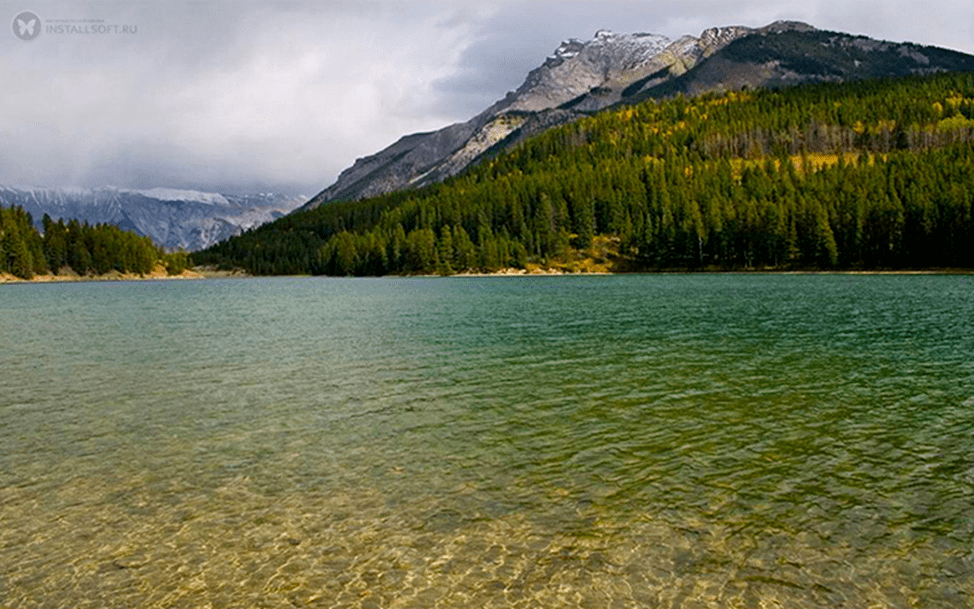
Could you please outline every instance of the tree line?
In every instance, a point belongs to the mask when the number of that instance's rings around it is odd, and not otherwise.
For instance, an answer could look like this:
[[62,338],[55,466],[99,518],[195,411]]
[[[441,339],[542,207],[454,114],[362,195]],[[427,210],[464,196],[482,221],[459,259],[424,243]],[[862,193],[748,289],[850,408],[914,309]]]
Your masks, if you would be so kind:
[[38,231],[29,212],[18,206],[7,208],[0,206],[0,272],[26,279],[46,273],[57,273],[66,267],[81,275],[102,275],[112,271],[144,275],[152,272],[157,264],[163,263],[172,274],[179,274],[188,264],[187,254],[166,254],[147,237],[123,230],[113,224],[98,224],[93,226],[73,219],[66,223],[60,219],[55,221],[45,214],[42,220],[43,235]]
[[442,184],[361,201],[334,203],[286,217],[193,255],[195,262],[243,267],[255,274],[368,275],[453,272],[544,264],[590,247],[596,236],[612,236],[631,269],[709,268],[850,269],[952,267],[974,267],[974,74],[944,74],[936,76],[800,86],[788,89],[724,93],[646,103],[595,115],[547,132]]

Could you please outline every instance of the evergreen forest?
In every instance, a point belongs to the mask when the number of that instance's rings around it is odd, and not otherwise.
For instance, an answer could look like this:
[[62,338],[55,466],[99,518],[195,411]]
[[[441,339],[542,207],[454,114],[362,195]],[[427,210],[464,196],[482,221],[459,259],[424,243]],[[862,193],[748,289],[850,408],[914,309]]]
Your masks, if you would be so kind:
[[932,76],[807,85],[771,90],[752,90],[646,102],[600,113],[549,131],[482,162],[444,183],[360,201],[328,203],[257,228],[192,256],[194,263],[243,268],[254,274],[372,275],[458,272],[553,266],[608,252],[612,270],[883,269],[974,267],[974,73],[949,73]]
[[109,224],[90,225],[73,219],[66,223],[62,220],[54,221],[46,213],[42,220],[43,236],[35,227],[30,213],[17,206],[7,208],[0,206],[0,273],[8,273],[23,279],[50,273],[56,274],[67,266],[80,275],[103,275],[113,271],[143,275],[151,272],[158,263],[163,263],[171,274],[177,274],[187,267],[188,259],[185,253],[165,254],[148,238]]

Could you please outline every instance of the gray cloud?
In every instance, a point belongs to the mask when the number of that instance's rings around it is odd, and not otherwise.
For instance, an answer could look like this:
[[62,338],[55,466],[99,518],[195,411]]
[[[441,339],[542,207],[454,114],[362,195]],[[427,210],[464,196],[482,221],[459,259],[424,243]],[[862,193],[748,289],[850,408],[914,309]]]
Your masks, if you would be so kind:
[[[718,25],[762,25],[781,18],[805,20],[819,27],[974,51],[974,27],[965,1],[946,0],[933,12],[905,2],[854,1],[838,5],[817,0],[768,3],[746,0],[735,2],[588,0],[487,1],[458,5],[444,0],[399,2],[385,0],[262,2],[215,0],[197,2],[0,2],[0,71],[5,93],[0,98],[0,183],[16,184],[194,188],[231,191],[266,189],[315,194],[358,157],[374,152],[407,133],[433,129],[469,118],[516,87],[566,37],[588,38],[601,27],[623,32],[648,31],[674,37]],[[88,24],[136,26],[135,34],[62,34],[46,31],[30,43],[16,39],[7,25],[25,8],[38,14],[47,25]]]

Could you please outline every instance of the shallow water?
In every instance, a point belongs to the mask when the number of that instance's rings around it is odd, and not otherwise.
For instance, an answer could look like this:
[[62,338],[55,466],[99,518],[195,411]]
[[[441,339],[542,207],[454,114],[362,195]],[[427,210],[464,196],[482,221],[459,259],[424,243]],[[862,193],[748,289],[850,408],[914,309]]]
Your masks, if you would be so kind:
[[974,607],[974,278],[964,276],[661,275],[655,276],[342,280],[309,278],[4,286],[0,297],[0,607]]

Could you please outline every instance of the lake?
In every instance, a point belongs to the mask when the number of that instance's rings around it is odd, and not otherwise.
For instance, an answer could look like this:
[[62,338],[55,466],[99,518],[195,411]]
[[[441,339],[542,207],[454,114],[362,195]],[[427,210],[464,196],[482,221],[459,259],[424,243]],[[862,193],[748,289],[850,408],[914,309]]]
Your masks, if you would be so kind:
[[10,285],[0,289],[0,607],[680,607],[974,607],[974,276],[702,275],[329,279],[310,278]]

